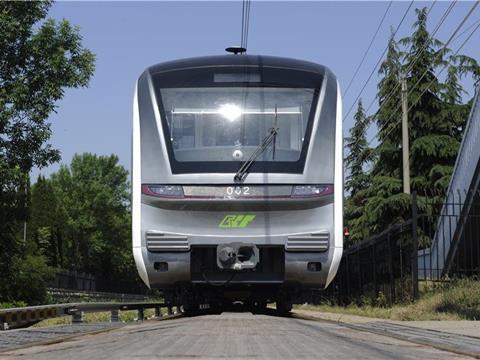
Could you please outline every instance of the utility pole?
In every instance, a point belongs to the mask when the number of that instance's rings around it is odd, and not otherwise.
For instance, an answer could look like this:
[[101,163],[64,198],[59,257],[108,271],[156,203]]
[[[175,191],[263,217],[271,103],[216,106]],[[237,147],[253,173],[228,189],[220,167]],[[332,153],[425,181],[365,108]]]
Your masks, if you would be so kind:
[[404,193],[410,194],[410,177],[409,154],[409,146],[408,123],[408,114],[407,91],[407,84],[406,79],[403,75],[401,81],[401,94],[402,116],[402,144],[403,166],[403,187]]
[[27,219],[26,215],[28,204],[28,180],[26,180],[25,185],[25,190],[24,195],[25,193],[24,212],[24,220],[23,239],[23,245],[26,245],[27,227]]

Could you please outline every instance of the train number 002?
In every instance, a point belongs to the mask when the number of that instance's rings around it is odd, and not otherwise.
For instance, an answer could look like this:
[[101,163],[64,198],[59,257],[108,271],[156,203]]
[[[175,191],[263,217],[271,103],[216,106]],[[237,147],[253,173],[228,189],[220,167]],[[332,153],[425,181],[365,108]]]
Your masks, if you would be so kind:
[[250,188],[247,186],[239,187],[235,187],[229,186],[231,187],[227,187],[226,192],[228,196],[237,195],[237,196],[244,195],[249,195]]

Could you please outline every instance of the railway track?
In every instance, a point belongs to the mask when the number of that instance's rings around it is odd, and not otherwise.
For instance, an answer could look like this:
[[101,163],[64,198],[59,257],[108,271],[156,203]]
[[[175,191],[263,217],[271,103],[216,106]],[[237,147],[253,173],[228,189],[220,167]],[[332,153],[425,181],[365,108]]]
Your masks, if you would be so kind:
[[[316,358],[334,359],[369,358],[418,359],[443,359],[480,357],[480,340],[468,337],[449,335],[442,333],[404,327],[387,329],[386,325],[377,324],[373,327],[366,324],[351,326],[345,324],[309,318],[296,314],[290,317],[277,317],[272,309],[263,314],[254,314],[246,312],[225,312],[221,314],[207,314],[190,317],[180,315],[165,318],[161,321],[150,320],[133,324],[124,324],[94,328],[84,331],[25,345],[21,347],[6,349],[0,353],[0,359],[47,359],[51,360],[68,358],[76,359],[187,358],[240,358],[311,359]],[[428,342],[436,337],[452,347],[440,349],[438,344]],[[3,333],[26,332],[27,328]],[[49,328],[42,331],[56,331]],[[57,329],[60,333],[65,329]]]

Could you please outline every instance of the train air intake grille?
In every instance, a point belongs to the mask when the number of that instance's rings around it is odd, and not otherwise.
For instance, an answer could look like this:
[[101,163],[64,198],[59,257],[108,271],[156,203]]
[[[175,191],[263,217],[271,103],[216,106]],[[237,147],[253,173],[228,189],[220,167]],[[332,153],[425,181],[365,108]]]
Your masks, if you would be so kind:
[[329,232],[323,233],[317,233],[296,235],[288,236],[287,242],[285,248],[286,251],[301,251],[305,252],[314,251],[327,251],[329,246]]
[[186,236],[167,234],[156,232],[146,232],[146,241],[147,249],[152,252],[160,252],[183,251],[190,251],[190,245]]

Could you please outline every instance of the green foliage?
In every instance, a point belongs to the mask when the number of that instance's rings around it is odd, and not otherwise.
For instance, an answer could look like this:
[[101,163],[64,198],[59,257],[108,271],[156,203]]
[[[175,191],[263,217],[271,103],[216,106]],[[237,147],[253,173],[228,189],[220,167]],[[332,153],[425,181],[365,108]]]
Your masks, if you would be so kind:
[[48,263],[64,269],[75,270],[94,274],[101,277],[114,280],[132,279],[136,275],[130,249],[130,220],[128,171],[118,164],[118,156],[102,156],[86,153],[74,156],[69,166],[63,166],[48,179],[40,177],[32,190],[32,214],[31,241],[48,257]]
[[376,124],[379,129],[378,139],[382,145],[384,144],[386,148],[394,153],[386,155],[381,151],[375,151],[378,158],[373,165],[372,174],[393,175],[397,170],[397,164],[394,160],[399,158],[398,154],[395,156],[399,151],[401,128],[398,124],[399,117],[395,116],[400,100],[399,78],[400,78],[401,65],[400,61],[401,55],[399,51],[398,46],[392,35],[389,40],[386,58],[381,64],[379,69],[379,73],[382,77],[378,85],[379,111],[375,118]]
[[355,122],[353,127],[350,130],[350,136],[345,139],[346,141],[345,147],[348,151],[348,155],[345,159],[345,167],[349,170],[349,174],[346,180],[346,190],[350,192],[351,196],[354,197],[359,191],[367,186],[368,182],[368,177],[364,170],[364,166],[368,163],[370,156],[366,136],[366,132],[368,125],[368,117],[367,119],[361,98],[358,103],[358,108],[354,118]]
[[36,183],[32,186],[31,195],[31,217],[29,223],[29,238],[30,246],[36,245],[40,253],[45,255],[48,261],[48,265],[55,267],[61,267],[64,259],[64,253],[62,245],[61,230],[65,221],[65,216],[52,183],[41,176],[39,176]]
[[0,309],[4,309],[20,307],[25,307],[29,305],[26,302],[22,301],[14,301],[12,302],[4,302],[0,303]]
[[44,304],[47,298],[46,287],[53,277],[53,269],[47,266],[45,257],[42,255],[25,254],[24,256],[15,258],[15,260],[13,267],[14,274],[11,293],[15,294],[15,299],[21,299],[31,305],[37,305]]
[[[0,2],[0,271],[2,278],[0,285],[0,301],[22,299],[32,302],[40,301],[43,295],[39,289],[48,276],[43,257],[37,256],[19,240],[23,223],[29,216],[28,175],[33,166],[42,167],[59,160],[59,152],[48,144],[51,133],[48,117],[55,110],[57,102],[63,97],[65,88],[74,88],[86,86],[94,71],[94,55],[82,46],[78,28],[71,26],[68,21],[63,20],[57,23],[50,19],[44,20],[52,3],[48,1],[41,2]],[[29,276],[24,265],[35,265],[39,271],[33,270]],[[24,270],[22,277],[17,277],[16,270]]]
[[11,166],[16,164],[22,171],[27,172],[34,166],[44,166],[59,159],[59,152],[46,143],[50,136],[50,124],[46,121],[51,112],[55,110],[56,102],[63,97],[65,88],[75,88],[87,85],[94,69],[94,54],[82,47],[80,35],[77,28],[72,27],[66,19],[58,23],[51,19],[39,23],[46,15],[51,3],[47,2],[1,2],[0,7],[0,61],[1,65],[0,82],[0,132],[3,136],[0,151],[0,159]]
[[[358,109],[354,117],[355,121],[354,125],[350,130],[350,135],[346,140],[345,147],[349,153],[345,160],[345,165],[349,173],[346,180],[346,189],[351,193],[345,204],[345,225],[349,228],[357,224],[352,224],[356,219],[362,215],[363,206],[365,201],[365,193],[364,189],[368,187],[370,182],[370,177],[364,169],[371,160],[371,149],[368,148],[366,137],[366,131],[368,127],[369,121],[366,115],[360,98],[358,105]],[[366,234],[356,231],[352,237],[347,240],[354,241]]]
[[[418,200],[421,208],[424,195],[434,197],[431,203],[436,204],[442,199],[448,186],[472,102],[461,103],[465,92],[460,83],[460,78],[471,75],[475,80],[479,78],[480,71],[477,63],[474,59],[464,55],[450,56],[450,50],[443,48],[443,44],[431,36],[427,29],[427,8],[416,9],[417,18],[413,26],[413,34],[396,42],[393,37],[389,39],[387,56],[379,68],[381,79],[378,85],[379,110],[374,118],[378,131],[378,145],[370,154],[371,165],[367,174],[355,172],[347,180],[347,188],[351,189],[353,184],[361,183],[367,176],[369,180],[363,189],[359,188],[346,200],[345,217],[350,228],[351,242],[361,241],[378,232],[385,230],[389,225],[407,220],[411,215],[411,201],[409,195],[403,194],[401,114],[401,92],[400,81],[403,76],[407,81],[409,111],[408,116],[409,133],[411,189],[420,193]],[[448,73],[444,81],[436,76],[436,71],[446,63],[448,67]],[[355,158],[358,152],[351,147],[349,157]],[[428,213],[434,212],[430,204],[430,208],[420,209]],[[423,243],[427,243],[424,233],[419,235]],[[357,130],[357,118],[353,129]],[[356,199],[361,194],[361,202]],[[347,166],[352,164],[347,161]]]

